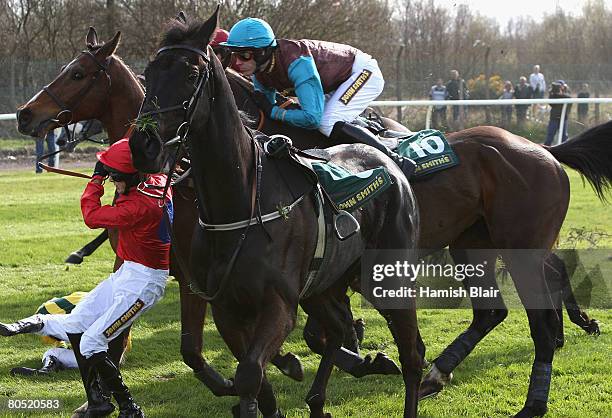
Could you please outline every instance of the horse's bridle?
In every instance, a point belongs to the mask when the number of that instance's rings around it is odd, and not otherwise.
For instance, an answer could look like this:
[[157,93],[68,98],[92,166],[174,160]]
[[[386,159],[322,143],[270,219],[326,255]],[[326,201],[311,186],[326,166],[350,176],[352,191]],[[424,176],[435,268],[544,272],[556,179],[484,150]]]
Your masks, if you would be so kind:
[[[203,59],[205,63],[204,69],[199,72],[198,79],[196,86],[190,98],[181,103],[163,108],[159,108],[142,113],[143,108],[148,99],[146,95],[141,106],[138,116],[138,120],[144,117],[182,110],[184,114],[183,120],[177,129],[175,137],[165,142],[161,138],[156,130],[153,132],[161,142],[164,147],[168,147],[177,145],[174,161],[177,161],[183,147],[188,151],[187,139],[189,135],[189,131],[201,94],[202,90],[205,86],[209,85],[208,81],[212,79],[210,76],[212,70],[210,67],[211,62],[208,54],[200,49],[188,45],[180,44],[161,47],[155,54],[156,58],[162,53],[173,50],[186,50],[195,53]],[[176,166],[172,165],[168,174],[162,195],[159,204],[163,205],[164,200],[172,181],[171,177]],[[214,101],[214,87],[211,87],[210,101]]]
[[[198,48],[182,44],[177,44],[160,48],[156,53],[156,57],[167,51],[176,50],[186,50],[194,53],[201,57],[205,63],[204,69],[199,71],[198,79],[196,86],[190,98],[181,103],[163,108],[156,109],[139,114],[138,118],[166,113],[180,110],[184,111],[184,116],[183,121],[177,129],[175,137],[163,143],[167,147],[177,144],[185,146],[188,137],[189,131],[201,94],[202,90],[205,86],[210,85],[211,89],[210,100],[214,101],[214,86],[207,81],[212,80],[210,76],[212,70],[210,67],[211,62],[207,53]],[[148,101],[146,95],[142,105]]]
[[[82,101],[93,87],[101,74],[105,75],[108,82],[108,86],[107,90],[109,93],[112,85],[111,79],[108,73],[108,66],[112,60],[112,56],[108,57],[104,62],[101,62],[88,50],[81,53],[90,58],[98,66],[98,70],[94,72],[88,84],[85,86],[77,93],[75,102],[70,104],[65,103],[54,93],[49,89],[49,85],[44,86],[42,89],[53,101],[61,110],[53,121],[62,127],[64,127],[72,123],[74,110]],[[68,115],[68,120],[64,122],[62,119],[66,117],[63,115]]]
[[[108,72],[108,67],[112,59],[112,56],[109,57],[102,63],[88,50],[81,52],[92,59],[99,68],[93,75],[88,84],[81,89],[76,96],[76,101],[71,105],[66,104],[54,93],[49,88],[50,84],[43,87],[41,91],[46,93],[60,109],[55,118],[50,120],[64,129],[66,137],[66,147],[47,153],[37,158],[37,162],[64,151],[69,146],[76,146],[80,140],[73,140],[74,130],[71,132],[68,126],[73,123],[73,111],[82,101],[93,87],[101,73],[104,73],[108,81],[108,86],[107,90],[106,101],[109,100],[110,92],[112,85],[112,81]],[[64,115],[69,119],[63,122]]]

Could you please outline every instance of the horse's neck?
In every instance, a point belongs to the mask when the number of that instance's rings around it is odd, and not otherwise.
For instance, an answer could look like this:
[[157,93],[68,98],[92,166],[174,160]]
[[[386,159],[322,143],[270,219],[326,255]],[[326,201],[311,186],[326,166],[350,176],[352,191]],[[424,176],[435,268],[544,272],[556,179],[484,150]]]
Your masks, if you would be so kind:
[[113,60],[112,68],[110,72],[111,84],[111,89],[109,93],[109,98],[108,107],[103,113],[100,119],[109,137],[111,143],[123,138],[126,134],[132,122],[137,116],[140,106],[144,98],[144,92],[138,81],[132,74],[128,67],[118,59]]
[[249,135],[243,125],[236,107],[232,93],[224,76],[214,80],[216,93],[210,116],[207,122],[201,123],[191,131],[192,142],[190,152],[195,179],[201,218],[207,223],[226,223],[246,219],[250,216],[252,187],[254,171],[254,163],[253,145]]

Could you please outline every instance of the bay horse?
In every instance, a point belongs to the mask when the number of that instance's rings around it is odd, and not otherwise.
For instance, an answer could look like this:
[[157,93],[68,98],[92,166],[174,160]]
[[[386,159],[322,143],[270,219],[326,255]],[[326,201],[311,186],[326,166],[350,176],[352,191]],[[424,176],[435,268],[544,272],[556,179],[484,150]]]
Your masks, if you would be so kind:
[[[560,294],[565,303],[570,319],[589,334],[599,335],[599,324],[577,306],[565,269],[559,268],[563,263],[556,255],[549,252],[555,243],[568,208],[570,193],[569,182],[560,162],[581,173],[592,185],[598,197],[604,202],[612,180],[612,121],[584,132],[566,143],[553,147],[541,146],[497,127],[485,126],[449,133],[448,139],[459,158],[460,165],[412,182],[421,214],[419,245],[423,255],[448,246],[456,264],[487,264],[486,274],[475,283],[464,279],[464,287],[478,286],[498,288],[495,278],[495,261],[504,249],[539,249],[525,265],[508,254],[504,260],[510,267],[510,273],[520,294],[528,293],[531,280],[541,294],[556,293],[553,305],[547,300],[537,306],[553,308],[561,307]],[[472,298],[473,319],[467,330],[460,335],[434,360],[432,369],[422,381],[420,396],[425,397],[439,392],[452,378],[452,372],[471,352],[482,339],[506,318],[508,310],[499,291],[493,299]],[[549,309],[527,309],[536,355],[526,404],[517,416],[523,417],[538,416],[546,411],[554,349],[563,343],[562,311],[558,310],[556,315]],[[253,119],[260,130],[289,136],[298,149],[332,146],[323,135],[263,117],[252,97],[253,84],[229,69],[227,75],[233,87],[236,103]],[[390,128],[399,131],[402,127],[395,124]],[[473,252],[470,249],[493,250]]]
[[[120,34],[105,44],[99,42],[95,29],[91,26],[86,37],[86,50],[77,58],[65,66],[55,80],[18,110],[18,128],[24,135],[39,136],[46,130],[55,128],[60,122],[56,115],[68,108],[57,103],[70,103],[77,94],[82,94],[82,80],[74,80],[73,71],[82,71],[93,78],[99,69],[92,65],[90,52],[101,62],[109,62],[103,78],[96,77],[97,84],[108,83],[108,90],[89,88],[86,100],[71,106],[71,120],[76,121],[94,118],[102,120],[111,144],[125,136],[137,115],[144,96],[144,87],[133,72],[116,53],[120,38]],[[188,278],[183,271],[173,248],[171,260],[171,274],[179,281],[181,312],[181,352],[183,360],[194,372],[197,378],[207,385],[216,396],[234,394],[232,383],[217,373],[206,361],[202,355],[203,326],[206,314],[206,301],[196,295],[190,290]],[[182,183],[175,186],[174,204],[177,215],[174,222],[175,237],[173,244],[183,255],[189,252],[193,227],[197,222],[197,213],[195,209],[195,196],[192,188]],[[398,372],[392,361],[382,353],[377,353],[374,362],[364,362],[348,372],[357,377],[375,373],[393,374]],[[302,380],[303,372],[298,358],[291,353],[273,357],[272,363],[278,367],[282,373],[298,381]],[[109,238],[106,230],[84,247],[70,255],[82,261],[83,257],[92,253]],[[347,347],[355,352],[357,343],[348,338]],[[111,246],[115,249],[117,235],[111,231],[110,238]],[[237,90],[241,87],[233,81],[231,90]],[[122,261],[117,257],[115,263],[115,271]],[[181,12],[176,19],[185,19]],[[359,361],[357,355],[351,361]]]
[[[325,291],[300,299],[317,243],[316,197],[309,192],[295,197],[285,178],[302,174],[293,166],[280,170],[284,163],[271,160],[242,122],[223,68],[208,44],[217,27],[218,10],[205,22],[184,23],[173,19],[164,33],[157,53],[145,70],[146,96],[139,118],[147,118],[149,128],[137,129],[129,138],[135,165],[142,172],[159,172],[174,151],[176,139],[169,142],[178,128],[183,134],[179,145],[188,148],[198,203],[199,224],[194,231],[191,261],[193,278],[211,304],[216,326],[239,363],[235,376],[235,386],[241,401],[232,411],[241,417],[257,417],[257,407],[267,417],[281,417],[274,394],[265,374],[265,367],[295,325],[298,303],[310,315],[316,317],[326,331],[327,344],[307,400],[312,417],[324,417],[325,390],[333,367],[333,355],[342,345],[350,314],[344,300],[349,283],[359,272],[359,260],[365,248],[410,249],[416,242],[418,216],[409,183],[392,161],[378,151],[363,145],[347,145],[330,148],[331,160],[353,172],[384,166],[394,181],[389,189],[373,198],[356,216],[361,225],[361,234],[353,237],[342,253],[334,253],[329,269],[322,273],[334,283]],[[416,321],[416,312],[413,300],[408,309],[382,310],[397,343],[405,385],[405,417],[416,417],[418,388],[422,372],[423,350]],[[264,224],[263,220],[276,213],[279,202],[291,202],[289,215]],[[238,222],[239,228],[226,225]]]

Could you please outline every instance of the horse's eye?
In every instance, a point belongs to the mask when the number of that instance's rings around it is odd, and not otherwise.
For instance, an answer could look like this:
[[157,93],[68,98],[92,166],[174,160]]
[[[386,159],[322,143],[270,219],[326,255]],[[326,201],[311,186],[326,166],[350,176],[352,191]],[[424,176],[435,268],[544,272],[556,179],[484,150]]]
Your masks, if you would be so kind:
[[189,77],[188,75],[189,80],[194,81],[198,79],[199,73],[196,71],[192,71],[194,72],[190,72]]
[[82,72],[78,71],[74,71],[72,75],[72,79],[75,80],[79,80],[83,79],[84,76],[83,76]]

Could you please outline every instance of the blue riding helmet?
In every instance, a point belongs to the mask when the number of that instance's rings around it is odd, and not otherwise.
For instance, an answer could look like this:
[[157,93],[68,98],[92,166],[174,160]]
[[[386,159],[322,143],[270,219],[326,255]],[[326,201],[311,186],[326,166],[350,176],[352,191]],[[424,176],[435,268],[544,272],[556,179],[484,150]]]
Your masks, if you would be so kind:
[[232,49],[250,48],[255,49],[273,47],[277,45],[274,33],[269,24],[263,20],[258,18],[246,18],[236,23],[231,29],[229,33],[228,41],[219,44]]

